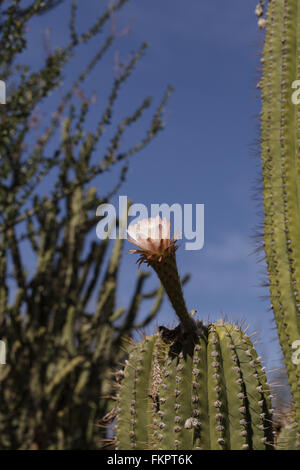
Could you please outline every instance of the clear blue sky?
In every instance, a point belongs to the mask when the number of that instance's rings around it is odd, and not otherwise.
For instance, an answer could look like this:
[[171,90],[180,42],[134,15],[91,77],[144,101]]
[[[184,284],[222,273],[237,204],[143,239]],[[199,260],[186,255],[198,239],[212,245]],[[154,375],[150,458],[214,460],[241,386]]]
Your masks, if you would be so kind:
[[[250,331],[258,330],[263,344],[257,345],[269,369],[278,365],[279,349],[268,301],[260,298],[268,295],[268,291],[259,285],[267,279],[263,267],[251,253],[255,247],[251,238],[256,232],[255,226],[263,220],[256,213],[256,203],[252,198],[256,180],[259,175],[259,160],[253,156],[253,144],[258,138],[260,102],[255,87],[258,79],[259,53],[263,36],[258,30],[254,13],[257,0],[150,0],[131,0],[118,15],[118,30],[132,23],[132,32],[118,41],[102,63],[91,75],[84,87],[90,93],[97,90],[98,98],[87,125],[94,130],[108,94],[113,73],[113,56],[118,50],[124,60],[130,51],[136,50],[143,41],[149,42],[149,49],[122,91],[115,115],[117,122],[134,110],[147,94],[153,95],[157,105],[167,84],[171,84],[175,89],[166,111],[166,128],[153,143],[131,160],[128,179],[120,191],[134,201],[148,205],[152,203],[205,203],[205,245],[201,251],[185,251],[182,247],[178,252],[178,265],[181,273],[191,272],[192,277],[185,290],[188,307],[197,309],[199,318],[217,319],[223,316],[250,324]],[[67,26],[70,2],[68,1],[53,13],[32,22],[29,34],[29,47],[25,57],[35,68],[44,56],[42,45],[43,30],[49,25],[51,29],[51,42],[53,46],[64,44],[68,36]],[[125,254],[131,246],[126,242],[120,279],[119,300],[120,305],[128,303],[128,291],[133,290],[133,282],[137,269],[134,256]],[[103,11],[104,1],[98,0],[80,1],[80,12],[77,24],[80,31],[89,24]],[[65,73],[65,86],[97,50],[104,36],[96,36],[87,55],[85,47],[81,49]],[[166,300],[155,324],[175,325],[176,319]],[[130,132],[124,141],[125,145],[143,134],[144,125],[151,117],[150,111],[141,123]],[[114,170],[105,181],[98,179],[100,194],[118,177]],[[146,332],[153,332],[154,324]],[[157,283],[153,274],[151,283]],[[148,313],[146,307],[140,315]]]

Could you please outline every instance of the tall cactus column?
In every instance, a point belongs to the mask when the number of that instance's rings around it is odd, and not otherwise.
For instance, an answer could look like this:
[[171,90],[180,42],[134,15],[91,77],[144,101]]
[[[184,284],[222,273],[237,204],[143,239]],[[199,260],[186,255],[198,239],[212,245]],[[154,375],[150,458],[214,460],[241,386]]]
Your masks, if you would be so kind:
[[300,340],[300,104],[295,104],[292,99],[295,80],[300,79],[300,0],[270,0],[268,5],[266,37],[262,60],[263,66],[262,82],[261,147],[264,211],[264,246],[269,277],[271,301],[286,366],[298,423],[300,427],[300,367],[293,358],[295,341]]

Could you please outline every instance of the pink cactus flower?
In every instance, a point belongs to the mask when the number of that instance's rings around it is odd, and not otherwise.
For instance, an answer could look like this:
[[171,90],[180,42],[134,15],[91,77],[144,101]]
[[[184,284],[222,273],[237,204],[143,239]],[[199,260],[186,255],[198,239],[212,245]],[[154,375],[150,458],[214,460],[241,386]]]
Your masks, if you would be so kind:
[[157,217],[144,219],[135,224],[131,224],[128,228],[127,232],[130,237],[126,239],[140,248],[139,249],[131,250],[130,253],[138,253],[144,256],[142,260],[154,258],[159,261],[161,261],[162,257],[169,252],[169,248],[174,245],[176,240],[170,238],[170,222],[165,218],[161,219],[159,215]]

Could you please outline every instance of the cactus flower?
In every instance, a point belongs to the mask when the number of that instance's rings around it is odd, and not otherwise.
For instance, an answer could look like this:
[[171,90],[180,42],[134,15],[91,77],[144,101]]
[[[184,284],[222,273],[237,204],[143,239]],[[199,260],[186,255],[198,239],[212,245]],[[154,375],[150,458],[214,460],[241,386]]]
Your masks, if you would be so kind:
[[127,231],[130,237],[126,239],[140,248],[132,250],[129,252],[141,254],[140,263],[146,260],[155,259],[160,262],[165,254],[166,256],[170,251],[170,247],[175,248],[175,239],[170,240],[170,222],[165,218],[161,219],[159,215],[157,217],[144,219],[135,224],[130,225]]

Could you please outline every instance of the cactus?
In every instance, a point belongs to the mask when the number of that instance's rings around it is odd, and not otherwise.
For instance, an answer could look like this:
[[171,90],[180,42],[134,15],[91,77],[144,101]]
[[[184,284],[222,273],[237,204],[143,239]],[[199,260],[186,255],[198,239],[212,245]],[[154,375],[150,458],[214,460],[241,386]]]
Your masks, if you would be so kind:
[[297,431],[297,424],[295,418],[295,413],[293,409],[287,408],[281,412],[280,421],[278,424],[279,431],[276,440],[276,448],[279,450],[299,450],[300,446],[299,435]]
[[[6,365],[0,364],[0,449],[98,449],[104,447],[97,423],[107,411],[106,396],[112,393],[110,379],[111,368],[124,359],[121,342],[138,324],[142,326],[154,318],[161,304],[163,294],[160,287],[149,292],[145,289],[146,273],[140,273],[129,294],[129,308],[117,308],[116,296],[123,241],[95,240],[96,209],[103,202],[109,202],[125,179],[127,165],[120,169],[120,178],[107,194],[103,193],[103,178],[112,167],[123,163],[146,146],[163,127],[162,116],[170,88],[154,111],[139,140],[130,139],[129,147],[123,148],[122,142],[129,126],[133,127],[150,105],[151,97],[145,98],[125,116],[114,116],[114,109],[122,87],[144,54],[147,45],[143,43],[114,76],[108,96],[102,87],[100,108],[95,112],[99,119],[93,127],[88,121],[92,106],[99,106],[80,89],[88,76],[114,44],[117,36],[106,27],[112,16],[126,4],[128,0],[119,0],[103,7],[98,17],[92,19],[92,24],[77,31],[77,0],[70,2],[70,38],[63,47],[52,49],[39,69],[23,66],[22,52],[26,49],[28,23],[32,17],[43,14],[60,4],[63,0],[33,0],[29,2],[0,2],[0,75],[8,84],[6,105],[0,105],[0,337],[6,348]],[[64,74],[64,66],[70,62],[80,47],[85,48],[97,34],[97,44],[90,61],[66,81],[63,91],[59,88]],[[154,305],[142,324],[136,320],[145,297],[154,299]],[[40,127],[37,107],[42,100],[45,113]],[[109,128],[111,139],[103,143],[101,139]],[[47,101],[48,94],[58,92],[54,101]]]
[[262,59],[263,68],[262,79],[260,83],[263,107],[261,114],[261,155],[264,211],[264,247],[269,279],[271,302],[283,354],[296,413],[296,419],[300,427],[300,364],[296,364],[293,357],[295,341],[300,340],[300,106],[294,104],[292,98],[294,81],[300,78],[300,6],[298,0],[270,0],[268,4],[265,42]]
[[[216,449],[270,449],[273,445],[272,415],[270,393],[265,374],[250,338],[237,326],[220,322],[206,326],[200,321],[195,321],[193,317],[195,311],[188,313],[177,268],[175,252],[177,247],[175,238],[170,239],[170,222],[158,218],[146,219],[129,228],[130,241],[139,247],[131,252],[139,255],[139,263],[145,263],[154,269],[163,285],[180,323],[173,331],[161,326],[157,334],[143,339],[139,344],[133,344],[125,368],[121,373],[122,380],[118,383],[117,404],[115,411],[117,418],[115,444],[117,449],[183,449],[187,450]],[[120,370],[116,375],[120,380]]]
[[[121,450],[128,449],[171,449],[200,450],[212,449],[216,450],[231,449],[272,449],[273,439],[270,393],[265,374],[250,338],[239,327],[229,324],[218,322],[207,327],[205,336],[200,328],[196,342],[191,340],[190,335],[179,336],[171,344],[166,344],[167,333],[165,329],[151,337],[146,337],[138,344],[132,343],[121,381],[118,385],[117,402],[116,448]],[[168,330],[168,335],[172,333],[176,336],[176,330]]]

